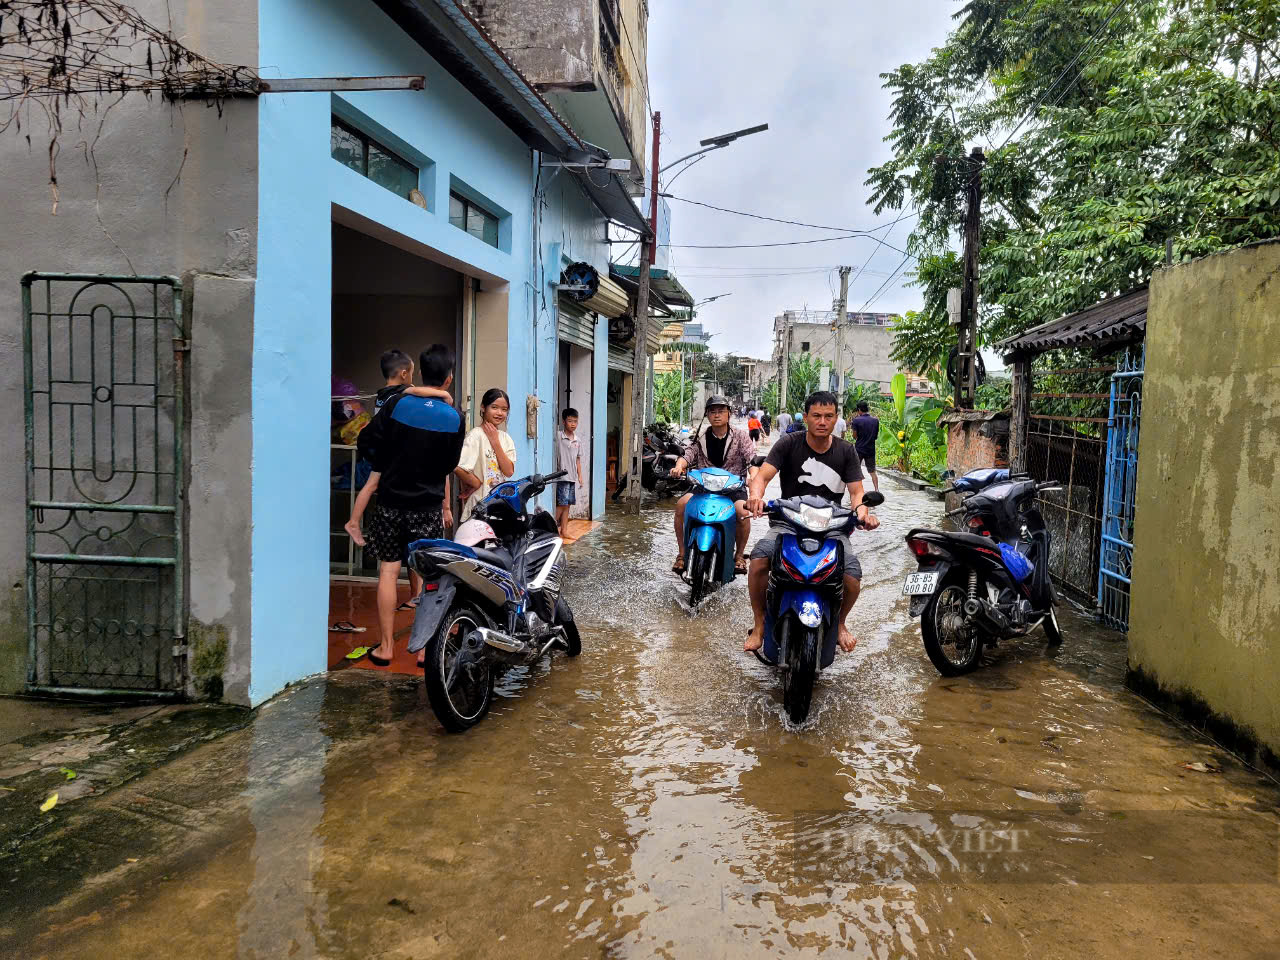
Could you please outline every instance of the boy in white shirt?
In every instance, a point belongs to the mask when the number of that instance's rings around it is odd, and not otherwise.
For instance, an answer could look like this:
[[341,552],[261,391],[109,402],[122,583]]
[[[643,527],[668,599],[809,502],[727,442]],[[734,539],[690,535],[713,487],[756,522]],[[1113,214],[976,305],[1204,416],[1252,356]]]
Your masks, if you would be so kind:
[[576,476],[576,480],[558,480],[556,488],[556,517],[561,537],[568,539],[568,523],[570,507],[576,503],[576,490],[583,485],[580,440],[575,436],[578,423],[578,411],[573,408],[566,408],[562,413],[563,428],[557,433],[556,446],[556,471],[567,470],[571,478]]

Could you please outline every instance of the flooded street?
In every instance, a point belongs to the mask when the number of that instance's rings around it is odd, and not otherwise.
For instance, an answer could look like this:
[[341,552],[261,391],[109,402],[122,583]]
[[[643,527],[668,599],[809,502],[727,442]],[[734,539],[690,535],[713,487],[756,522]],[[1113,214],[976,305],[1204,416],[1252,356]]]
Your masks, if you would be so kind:
[[446,737],[427,708],[420,680],[354,670],[309,682],[260,710],[253,724],[67,814],[66,842],[46,844],[37,863],[19,853],[5,862],[0,951],[4,956],[423,957],[1278,957],[1277,786],[1175,724],[1124,689],[1125,639],[1068,612],[1064,648],[1051,656],[1040,632],[996,651],[986,669],[962,679],[937,677],[898,591],[911,560],[902,543],[907,528],[938,519],[940,503],[888,484],[880,531],[854,535],[866,577],[851,623],[860,645],[821,676],[810,720],[799,730],[783,722],[778,678],[739,649],[750,618],[744,579],[718,592],[691,618],[680,603],[687,590],[668,570],[674,553],[669,504],[635,518],[612,512],[600,530],[572,547],[568,592],[584,634],[584,655],[505,678],[500,702],[476,730]]

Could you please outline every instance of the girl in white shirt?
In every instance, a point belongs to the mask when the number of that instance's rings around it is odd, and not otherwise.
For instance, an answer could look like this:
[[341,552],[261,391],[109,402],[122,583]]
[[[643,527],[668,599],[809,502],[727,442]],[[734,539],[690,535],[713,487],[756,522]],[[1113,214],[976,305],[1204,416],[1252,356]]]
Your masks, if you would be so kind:
[[487,496],[493,488],[514,475],[517,454],[514,441],[502,428],[509,418],[510,404],[508,395],[501,388],[491,388],[483,395],[481,403],[481,425],[472,429],[466,436],[455,472],[462,486],[460,492],[465,501],[462,511],[462,521],[468,520],[477,504]]

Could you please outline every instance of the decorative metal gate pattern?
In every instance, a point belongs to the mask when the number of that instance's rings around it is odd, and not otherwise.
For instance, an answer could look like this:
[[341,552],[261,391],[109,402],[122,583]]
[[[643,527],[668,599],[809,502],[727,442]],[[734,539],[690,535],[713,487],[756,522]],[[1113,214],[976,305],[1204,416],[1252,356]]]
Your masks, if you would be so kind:
[[1098,606],[1103,619],[1115,629],[1128,629],[1138,457],[1138,446],[1146,347],[1138,346],[1125,353],[1120,359],[1111,380],[1106,459],[1106,471],[1097,591]]
[[183,508],[184,355],[188,347],[181,315],[181,285],[176,278],[31,273],[23,277],[27,524],[28,687],[48,691],[158,693],[180,691],[183,682],[181,652],[185,634]]

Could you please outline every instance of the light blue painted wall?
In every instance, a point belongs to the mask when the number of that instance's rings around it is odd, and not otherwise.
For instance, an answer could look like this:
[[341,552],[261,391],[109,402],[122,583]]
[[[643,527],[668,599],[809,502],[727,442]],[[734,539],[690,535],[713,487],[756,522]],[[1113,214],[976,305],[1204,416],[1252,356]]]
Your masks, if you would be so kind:
[[[426,74],[426,90],[346,94],[344,101],[433,165],[431,212],[422,210],[330,159],[329,133],[334,101],[328,93],[274,94],[261,97],[259,111],[259,241],[253,360],[253,578],[251,703],[259,703],[291,681],[326,668],[328,592],[328,507],[331,278],[330,226],[335,204],[436,250],[509,286],[508,390],[516,407],[512,421],[523,423],[519,408],[538,374],[540,390],[549,390],[554,369],[554,329],[542,311],[537,316],[540,347],[550,332],[552,349],[535,350],[531,202],[534,172],[530,150],[368,0],[260,0],[260,62],[263,77]],[[447,189],[454,175],[510,213],[510,253],[491,248],[448,223]],[[521,464],[534,463],[533,446],[522,429],[512,430]],[[537,462],[550,464],[550,445],[542,443]]]
[[[605,241],[605,222],[574,178],[563,172],[550,168],[543,170],[540,191],[544,199],[540,227],[544,261],[544,283],[553,284],[559,280],[559,265],[563,258],[591,263],[603,276],[608,276],[609,246]],[[592,422],[594,430],[591,475],[593,517],[600,518],[604,515],[605,497],[607,406],[607,321],[601,321],[596,328],[592,383]],[[555,398],[561,396],[559,392],[543,391],[542,396],[553,401],[544,404],[541,411],[551,431],[556,429]],[[555,301],[554,288],[546,285],[548,310],[553,309]],[[550,331],[552,352],[554,357],[554,327]],[[549,450],[544,469],[551,469]],[[548,372],[554,377],[556,367],[551,365]]]

